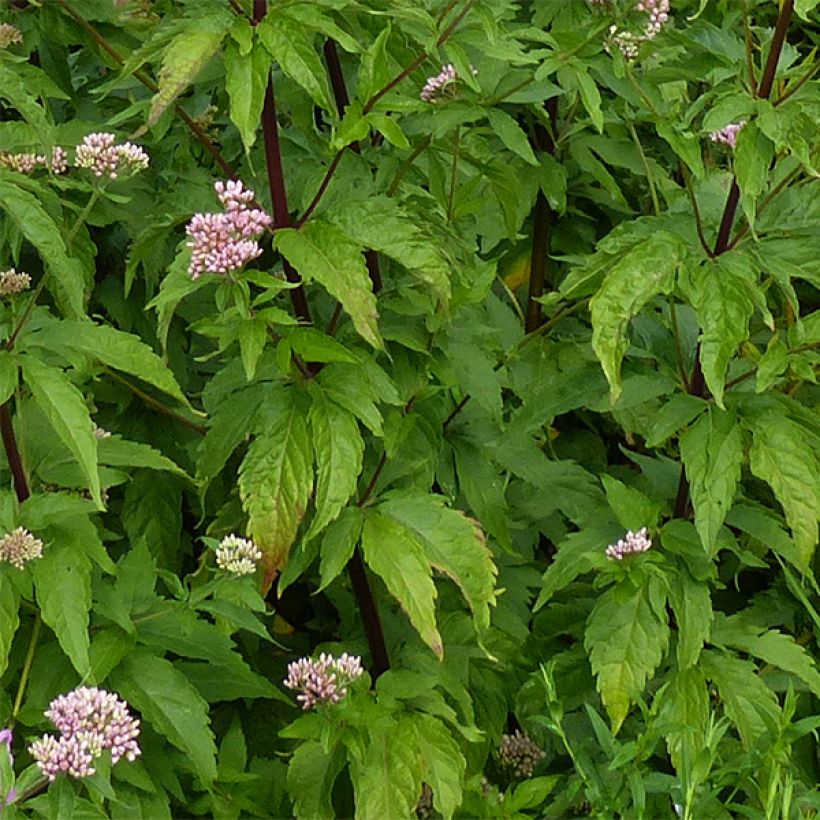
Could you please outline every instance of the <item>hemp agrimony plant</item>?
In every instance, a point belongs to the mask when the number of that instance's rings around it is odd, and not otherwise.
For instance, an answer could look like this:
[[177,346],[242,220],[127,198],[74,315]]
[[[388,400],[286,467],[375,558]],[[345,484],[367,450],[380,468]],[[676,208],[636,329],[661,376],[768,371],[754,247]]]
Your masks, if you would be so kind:
[[817,539],[820,486],[819,351],[820,157],[817,0],[65,0],[0,5],[0,439],[0,814],[7,817],[574,817],[813,817],[820,808]]

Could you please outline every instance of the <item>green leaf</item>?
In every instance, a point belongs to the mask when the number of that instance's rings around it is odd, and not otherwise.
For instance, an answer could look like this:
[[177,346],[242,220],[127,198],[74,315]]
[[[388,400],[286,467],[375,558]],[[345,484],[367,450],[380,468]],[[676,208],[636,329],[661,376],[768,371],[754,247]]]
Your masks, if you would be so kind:
[[625,528],[636,532],[644,527],[654,529],[657,525],[661,510],[660,504],[652,500],[640,491],[606,474],[601,474],[601,480],[604,487],[609,505],[621,525]]
[[307,91],[314,103],[328,111],[334,110],[327,81],[327,73],[317,52],[313,45],[313,34],[298,22],[272,8],[260,24],[256,27],[259,38],[285,75]]
[[176,464],[151,446],[141,442],[127,441],[118,436],[109,436],[98,441],[98,459],[100,464],[110,466],[125,466],[152,469],[171,472],[183,478],[188,478],[187,474]]
[[212,784],[217,774],[215,742],[209,724],[208,705],[184,675],[169,661],[143,650],[137,650],[125,658],[111,675],[111,685],[141,713],[143,720],[186,755],[193,769],[206,788]]
[[21,359],[24,380],[38,406],[43,412],[59,437],[75,457],[85,477],[93,499],[101,506],[99,473],[97,467],[97,440],[94,434],[94,427],[83,399],[82,395],[59,368],[48,366],[31,356],[23,355]]
[[152,99],[151,105],[146,124],[149,129],[156,124],[164,112],[193,81],[218,50],[228,30],[231,20],[230,14],[225,10],[197,15],[182,31],[173,38],[165,51],[158,78],[159,89]]
[[[597,86],[582,63],[574,62],[565,69],[569,72],[579,93],[584,106],[598,132],[602,134],[604,122],[601,106],[601,98]],[[559,77],[563,80],[563,71],[559,71]]]
[[737,137],[733,166],[742,195],[741,200],[743,211],[753,230],[754,228],[756,206],[757,200],[765,188],[769,178],[769,170],[774,152],[774,144],[761,131],[753,120],[743,127]]
[[343,570],[352,556],[361,536],[364,519],[361,510],[357,507],[352,507],[344,510],[338,518],[326,528],[321,542],[320,581],[319,592],[327,587]]
[[[258,47],[254,48],[248,53],[243,53],[235,43],[228,41],[225,50],[226,89],[230,104],[230,118],[239,131],[247,152],[255,142],[261,118],[265,90],[270,70],[270,58],[266,50]],[[251,27],[247,21],[243,21],[246,26]]]
[[758,739],[770,729],[778,725],[781,718],[779,705],[775,694],[761,679],[754,664],[750,661],[739,659],[728,653],[715,650],[704,650],[701,655],[700,665],[707,677],[716,684],[726,712],[737,728],[745,749],[751,749]]
[[711,556],[715,553],[717,535],[731,506],[740,477],[744,453],[743,448],[743,436],[735,413],[710,407],[680,439],[681,458],[685,467],[695,514],[695,524],[706,552]]
[[5,403],[14,393],[18,385],[18,365],[14,356],[7,349],[0,351],[0,404]]
[[367,117],[367,121],[376,130],[385,137],[389,144],[401,149],[409,149],[411,145],[404,133],[394,119],[387,115],[371,112]]
[[278,700],[291,705],[292,701],[266,678],[254,672],[238,654],[231,652],[223,662],[177,662],[174,667],[182,673],[204,699],[210,703],[218,703],[243,699],[265,698]]
[[381,577],[390,593],[396,598],[423,640],[439,658],[443,653],[442,640],[437,628],[435,603],[437,592],[431,576],[431,571],[422,539],[415,531],[396,520],[383,514],[379,510],[367,509],[362,537],[362,545],[365,561],[375,573]]
[[495,580],[497,571],[483,533],[477,523],[459,511],[446,507],[442,497],[433,495],[418,495],[398,494],[378,505],[379,512],[411,530],[419,537],[427,558],[431,566],[454,581],[468,602],[479,630],[488,629],[490,622],[490,606],[495,604]]
[[665,231],[657,231],[620,258],[607,273],[601,287],[590,303],[593,325],[592,346],[601,363],[610,385],[612,401],[616,401],[621,392],[620,366],[629,345],[626,338],[627,325],[636,313],[656,295],[669,293],[674,284],[675,272],[684,252],[683,243],[678,237]]
[[811,15],[815,8],[818,6],[819,0],[795,0],[794,8],[796,13],[804,20],[809,21],[811,20]]
[[818,514],[820,510],[820,469],[813,451],[806,443],[806,434],[802,427],[785,416],[772,410],[751,417],[753,437],[750,453],[750,465],[752,473],[769,484],[782,507],[800,557],[802,569],[808,570],[818,540]]
[[466,766],[465,758],[454,739],[452,732],[443,725],[441,721],[429,715],[421,713],[414,713],[413,718],[416,725],[418,749],[423,768],[421,779],[432,787],[434,807],[447,820],[452,817],[461,804],[463,783]]
[[90,675],[89,636],[89,612],[91,608],[91,563],[85,555],[70,547],[57,544],[47,544],[43,551],[43,556],[31,565],[38,602],[43,620],[54,632],[62,648],[81,677]]
[[400,721],[384,720],[369,727],[368,741],[362,759],[351,761],[351,773],[356,801],[355,820],[382,820],[386,818],[411,817],[421,793],[421,767],[416,748],[417,734],[411,718],[405,718]]
[[723,407],[723,398],[726,370],[730,359],[738,346],[749,337],[749,322],[755,307],[749,290],[757,287],[754,278],[740,275],[744,264],[732,251],[702,264],[692,275],[691,301],[702,329],[700,340],[701,365],[707,386],[714,396],[718,406]]
[[670,581],[669,602],[674,612],[677,625],[677,653],[678,667],[683,670],[696,664],[704,644],[709,639],[713,615],[712,604],[708,583],[695,581],[686,569],[680,568]]
[[682,427],[689,423],[703,412],[708,405],[704,400],[686,393],[680,393],[673,396],[669,401],[664,404],[656,415],[655,421],[646,440],[646,446],[650,448],[657,447],[679,432]]
[[19,625],[19,593],[10,578],[8,572],[0,572],[0,676],[6,671],[13,639]]
[[358,363],[357,357],[343,345],[330,336],[311,327],[298,327],[288,332],[286,338],[292,349],[307,361],[314,362],[333,362]]
[[673,765],[680,776],[682,773],[692,771],[695,759],[705,747],[710,714],[709,695],[703,674],[696,666],[676,672],[661,697],[660,719],[665,727],[666,742]]
[[22,188],[0,179],[0,206],[20,232],[36,249],[45,266],[54,273],[50,278],[50,285],[57,295],[62,312],[74,318],[84,315],[84,294],[86,283],[86,272],[79,260],[69,257],[61,234],[61,230],[44,209],[36,197]]
[[320,220],[311,220],[300,229],[282,229],[275,231],[275,246],[301,274],[307,281],[316,280],[335,298],[337,298],[351,318],[358,333],[375,348],[381,349],[383,345],[378,330],[376,300],[362,254],[362,247],[334,225]]
[[313,402],[309,416],[310,435],[314,450],[317,474],[314,501],[316,513],[306,535],[308,539],[322,531],[327,524],[334,520],[355,491],[358,478],[361,472],[364,444],[355,417],[328,399],[323,391],[313,391]]
[[240,468],[239,488],[243,506],[249,517],[248,532],[262,552],[266,588],[285,563],[301,522],[304,517],[313,486],[312,449],[304,418],[295,406],[284,409],[268,430],[257,437],[250,445]]
[[296,749],[289,763],[287,776],[288,790],[294,802],[295,816],[301,820],[332,820],[336,817],[331,800],[334,782],[344,767],[346,761],[343,747],[339,744],[334,745],[330,751],[325,750],[322,743],[314,741],[307,741],[301,743]]
[[507,148],[519,156],[530,165],[535,165],[539,164],[524,132],[512,117],[501,109],[489,108],[487,112],[488,119],[493,130]]
[[693,133],[679,130],[676,123],[663,122],[655,124],[658,135],[668,143],[675,153],[688,167],[697,179],[701,179],[706,175],[702,157],[700,140]]
[[136,377],[190,407],[172,372],[155,352],[135,335],[123,332],[107,325],[98,325],[88,321],[63,320],[50,322],[37,331],[27,336],[25,340],[27,345],[55,349],[74,350],[96,358],[108,366]]
[[630,579],[623,580],[602,594],[597,601],[588,619],[584,640],[592,669],[597,679],[597,687],[611,721],[613,734],[617,734],[633,702],[643,694],[647,682],[660,663],[666,651],[669,637],[669,628],[665,611],[666,593],[660,580],[650,576],[637,589]]
[[240,320],[238,328],[238,338],[243,366],[245,371],[246,377],[249,382],[253,380],[255,376],[259,359],[263,352],[268,339],[267,324],[263,316],[258,313],[251,318]]

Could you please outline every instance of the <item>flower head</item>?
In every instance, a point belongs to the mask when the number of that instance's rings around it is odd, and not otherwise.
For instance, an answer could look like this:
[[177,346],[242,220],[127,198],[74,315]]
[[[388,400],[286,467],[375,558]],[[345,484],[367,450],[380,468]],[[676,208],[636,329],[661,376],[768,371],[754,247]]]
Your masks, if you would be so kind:
[[420,94],[420,98],[426,102],[435,102],[445,94],[457,81],[459,76],[455,68],[452,64],[442,65],[441,71],[438,75],[428,78]]
[[622,560],[625,556],[645,552],[651,548],[652,543],[647,533],[647,529],[643,527],[636,533],[628,531],[623,539],[620,539],[614,544],[609,545],[606,550],[607,557],[614,560]]
[[19,527],[15,530],[3,536],[0,540],[0,561],[5,561],[22,570],[28,562],[38,559],[42,556],[43,543],[23,527]]
[[8,23],[0,24],[0,48],[7,48],[9,45],[22,43],[23,39],[21,33],[17,27]]
[[302,704],[303,710],[308,710],[320,703],[337,703],[347,696],[349,684],[363,673],[360,657],[343,654],[338,658],[322,653],[317,661],[309,658],[302,658],[288,665],[288,676],[283,683],[288,688],[301,691],[297,698]]
[[216,561],[219,568],[235,575],[250,575],[256,571],[257,563],[262,557],[262,553],[253,541],[231,534],[222,539],[216,551]]
[[61,736],[45,735],[28,748],[43,773],[52,781],[62,771],[76,777],[84,777],[94,773],[93,761],[106,749],[110,750],[113,764],[123,757],[132,762],[142,753],[136,740],[139,734],[139,721],[131,716],[127,703],[114,694],[95,687],[79,687],[74,690],[53,700],[45,714],[59,730]]
[[255,199],[254,191],[243,188],[242,182],[237,181],[217,182],[213,186],[224,209],[223,213],[196,213],[186,227],[186,232],[191,239],[187,244],[193,250],[189,270],[193,279],[197,279],[204,271],[224,275],[240,268],[260,255],[262,251],[256,239],[273,224],[271,218],[264,210],[248,207]]
[[605,43],[605,49],[610,52],[612,44],[620,50],[626,60],[633,60],[637,58],[640,46],[644,43],[655,38],[669,20],[670,5],[669,0],[638,0],[635,4],[635,11],[648,14],[648,18],[639,33],[619,28],[615,25],[611,26],[609,32],[609,42]]
[[499,751],[499,758],[502,766],[510,771],[516,778],[527,778],[532,776],[538,764],[546,755],[535,742],[529,737],[527,733],[516,730],[513,735],[507,734],[502,735]]
[[709,137],[711,141],[727,145],[731,148],[735,148],[739,132],[742,130],[746,123],[745,119],[740,121],[730,124],[714,132],[710,133]]
[[27,274],[22,272],[18,273],[14,268],[0,272],[0,296],[13,295],[26,290],[30,287],[31,281],[31,277]]
[[129,176],[148,167],[149,159],[143,149],[129,142],[117,144],[115,134],[100,132],[87,135],[76,149],[75,160],[77,167],[89,169],[97,177],[106,176],[112,180],[122,176]]
[[51,160],[49,167],[53,174],[62,174],[66,172],[68,166],[67,157],[67,153],[64,148],[55,145],[52,150]]

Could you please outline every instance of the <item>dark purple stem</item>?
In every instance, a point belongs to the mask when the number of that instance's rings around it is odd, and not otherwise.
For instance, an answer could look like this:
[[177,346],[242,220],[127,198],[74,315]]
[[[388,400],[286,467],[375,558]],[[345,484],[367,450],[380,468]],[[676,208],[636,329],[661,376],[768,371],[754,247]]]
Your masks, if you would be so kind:
[[31,494],[21,457],[14,433],[10,409],[10,402],[6,402],[0,408],[0,433],[13,480],[15,491],[18,501],[22,503],[28,499]]

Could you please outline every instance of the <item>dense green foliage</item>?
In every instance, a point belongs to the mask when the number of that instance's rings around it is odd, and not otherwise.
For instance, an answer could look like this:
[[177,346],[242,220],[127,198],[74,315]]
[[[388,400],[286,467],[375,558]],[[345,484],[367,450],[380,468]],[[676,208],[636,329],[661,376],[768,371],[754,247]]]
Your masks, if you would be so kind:
[[[29,272],[33,287],[0,303],[0,426],[4,447],[1,532],[23,527],[43,542],[42,557],[19,567],[0,561],[0,726],[14,729],[11,747],[0,740],[0,797],[10,795],[3,817],[401,817],[800,818],[820,811],[817,537],[820,506],[820,354],[820,104],[818,0],[680,0],[652,34],[633,0],[48,0],[0,6],[8,43],[0,52],[0,268]],[[48,702],[82,684],[117,692],[141,719],[140,758],[111,765],[106,751],[91,777],[44,779],[27,746],[51,727]],[[234,272],[193,277],[186,225],[196,213],[218,213],[215,180],[240,179],[273,220],[258,257]],[[341,700],[304,711],[284,682],[290,662],[322,653],[360,655],[366,672]],[[134,141],[150,156],[149,168],[113,179],[83,169],[75,146],[98,131]],[[238,577],[217,567],[215,548],[230,532],[251,538],[263,554],[257,573]],[[533,768],[515,766],[498,749],[520,730],[531,739]],[[615,560],[606,547],[646,527],[652,549]],[[445,63],[451,69],[426,100],[419,94]],[[67,174],[50,159],[55,145],[68,151]],[[45,158],[31,171],[13,157],[27,152]]]

